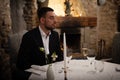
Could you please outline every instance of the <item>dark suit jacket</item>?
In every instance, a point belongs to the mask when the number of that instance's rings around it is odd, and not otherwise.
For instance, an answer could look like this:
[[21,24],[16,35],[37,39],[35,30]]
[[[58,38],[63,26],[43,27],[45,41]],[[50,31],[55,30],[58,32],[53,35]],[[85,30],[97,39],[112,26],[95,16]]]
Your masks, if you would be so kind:
[[[38,48],[43,47],[43,43],[40,33],[39,29],[38,27],[28,32],[24,35],[23,36],[22,42],[20,47],[18,56],[17,61],[17,68],[22,69],[20,70],[24,70],[30,68],[30,66],[34,64],[35,65],[46,65],[46,62],[45,53]],[[57,52],[55,53],[59,56],[58,57],[56,61],[60,61],[63,60],[63,54],[60,48],[60,43],[58,33],[54,31],[51,31],[51,34],[49,40],[49,49],[50,53],[48,57],[50,62],[51,62],[52,59],[51,56],[53,52]]]

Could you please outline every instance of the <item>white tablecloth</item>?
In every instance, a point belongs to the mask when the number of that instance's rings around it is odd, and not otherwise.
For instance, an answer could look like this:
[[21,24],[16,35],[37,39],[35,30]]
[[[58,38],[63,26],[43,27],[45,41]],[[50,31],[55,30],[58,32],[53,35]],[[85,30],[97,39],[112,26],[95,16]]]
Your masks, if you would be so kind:
[[[94,65],[90,65],[89,61],[87,60],[71,60],[69,64],[66,66],[68,66],[67,73],[67,79],[70,80],[120,80],[120,71],[116,71],[116,68],[120,68],[120,65],[107,62],[104,62],[104,70],[101,72],[97,73],[94,68]],[[47,69],[48,65],[44,66],[37,66],[37,68],[35,67],[37,69],[31,68],[25,71],[33,72],[29,78],[29,80],[45,80],[47,79],[46,74]],[[55,80],[64,80],[64,73],[63,68],[64,63],[63,61],[61,62],[57,62],[53,64],[53,67],[55,76]],[[41,70],[42,69],[44,70]]]

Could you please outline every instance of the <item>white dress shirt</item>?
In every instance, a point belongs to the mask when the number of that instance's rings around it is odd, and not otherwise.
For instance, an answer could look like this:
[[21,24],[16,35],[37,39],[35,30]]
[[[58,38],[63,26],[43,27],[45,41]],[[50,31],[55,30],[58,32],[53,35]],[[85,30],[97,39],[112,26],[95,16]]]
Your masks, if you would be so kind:
[[41,28],[39,25],[40,34],[41,34],[44,47],[46,55],[47,54],[49,54],[49,37],[51,33],[50,31],[49,35],[45,34],[45,33]]

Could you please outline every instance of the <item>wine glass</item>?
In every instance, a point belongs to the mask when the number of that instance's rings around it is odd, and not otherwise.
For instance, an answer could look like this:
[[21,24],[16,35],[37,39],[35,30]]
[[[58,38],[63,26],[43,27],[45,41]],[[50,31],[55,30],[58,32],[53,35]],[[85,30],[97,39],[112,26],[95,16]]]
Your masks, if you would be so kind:
[[86,58],[88,53],[87,50],[88,52],[88,48],[82,48],[82,52],[85,59]]
[[104,61],[95,61],[94,66],[95,69],[97,73],[102,72],[104,69]]
[[95,56],[95,50],[93,49],[89,49],[87,54],[87,58],[90,63],[91,66],[93,62],[94,62],[96,54]]
[[85,59],[87,58],[88,51],[88,47],[87,43],[84,43],[82,47],[82,52]]
[[93,49],[88,49],[87,59],[89,63],[90,72],[89,70],[88,73],[94,74],[96,72],[94,68],[95,56],[95,50]]

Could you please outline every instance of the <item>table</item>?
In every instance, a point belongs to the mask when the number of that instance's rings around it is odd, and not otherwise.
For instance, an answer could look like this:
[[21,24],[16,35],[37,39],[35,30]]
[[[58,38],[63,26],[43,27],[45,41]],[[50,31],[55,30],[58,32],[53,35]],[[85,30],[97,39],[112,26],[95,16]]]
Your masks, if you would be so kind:
[[[116,68],[120,68],[120,65],[112,63],[106,62],[104,62],[104,70],[101,72],[97,73],[94,68],[94,64],[92,65],[89,64],[91,63],[87,60],[77,60],[73,59],[73,61],[72,59],[68,65],[67,72],[67,79],[70,80],[120,80],[120,71],[116,71]],[[46,65],[41,67],[41,68],[44,68],[44,71],[38,70],[34,70],[31,68],[25,71],[33,72],[31,76],[30,75],[29,80],[46,80],[46,72],[48,65]],[[64,80],[64,72],[62,68],[63,68],[64,61],[63,63],[63,61],[61,62],[57,62],[53,64],[55,76],[55,80]],[[96,62],[98,61],[96,60],[95,60]],[[39,67],[41,66],[36,66]]]

